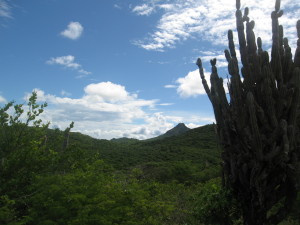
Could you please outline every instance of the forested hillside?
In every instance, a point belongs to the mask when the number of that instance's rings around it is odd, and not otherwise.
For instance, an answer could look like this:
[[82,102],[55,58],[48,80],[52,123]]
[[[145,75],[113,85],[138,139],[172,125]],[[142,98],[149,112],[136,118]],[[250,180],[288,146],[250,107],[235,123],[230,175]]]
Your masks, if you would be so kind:
[[133,168],[140,169],[145,177],[157,180],[161,182],[165,182],[174,180],[182,182],[193,182],[204,181],[220,175],[220,152],[217,147],[213,125],[205,126],[190,130],[181,135],[177,135],[156,139],[142,140],[144,141],[133,140],[111,141],[94,139],[77,133],[70,133],[70,143],[74,146],[80,146],[81,149],[86,149],[93,153],[97,152],[104,161],[111,165],[114,169],[122,171],[131,171]]
[[[217,143],[213,124],[186,131],[182,134],[163,138],[141,141],[137,140],[117,141],[100,140],[78,133],[72,133],[73,122],[65,131],[48,129],[48,124],[43,125],[38,117],[46,105],[37,105],[36,96],[34,92],[28,104],[27,120],[20,119],[24,112],[24,106],[11,103],[0,110],[1,125],[0,129],[1,133],[0,208],[0,224],[15,225],[66,225],[83,225],[87,224],[96,225],[122,224],[127,225],[155,224],[159,225],[166,224],[174,225],[178,224],[233,224],[240,224],[240,215],[238,203],[231,200],[230,193],[221,189],[220,150]],[[290,216],[291,221],[299,221],[298,206]],[[9,115],[7,111],[15,109],[15,114]]]

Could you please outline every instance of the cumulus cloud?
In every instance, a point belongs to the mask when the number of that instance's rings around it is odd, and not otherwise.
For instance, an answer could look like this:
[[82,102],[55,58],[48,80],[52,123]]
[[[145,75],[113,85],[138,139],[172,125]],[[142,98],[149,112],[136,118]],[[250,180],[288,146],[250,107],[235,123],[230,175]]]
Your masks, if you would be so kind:
[[179,123],[184,122],[190,128],[195,128],[206,124],[215,122],[214,116],[212,117],[201,115],[195,115],[191,113],[185,112],[180,112],[171,112],[167,115],[166,113],[162,112],[156,112],[147,116],[145,119],[145,124],[140,125],[133,128],[124,135],[132,138],[133,133],[136,138],[143,139],[154,137],[162,134],[169,130]]
[[[100,83],[87,85],[84,89],[84,93],[81,98],[61,97],[50,94],[46,94],[43,90],[35,89],[38,97],[38,101],[42,102],[46,101],[49,105],[45,112],[43,119],[45,121],[51,121],[53,125],[63,129],[72,121],[74,121],[76,125],[76,130],[99,138],[111,138],[121,136],[128,128],[127,124],[131,123],[136,119],[141,119],[147,116],[147,114],[144,110],[144,108],[148,108],[153,106],[157,100],[147,100],[139,99],[137,95],[129,93],[124,86],[108,82],[102,82]],[[27,94],[25,97],[27,100],[30,94]]]
[[[174,0],[171,5],[168,0],[155,1],[147,0],[142,5],[135,6],[133,12],[139,15],[149,15],[155,12],[159,7],[163,12],[157,23],[156,28],[144,39],[134,42],[137,45],[147,50],[151,50],[162,51],[167,48],[171,48],[175,47],[177,43],[193,37],[208,41],[216,45],[227,45],[226,34],[229,29],[235,29],[235,1],[221,0],[190,0],[188,1]],[[274,0],[267,0],[263,1],[253,0],[242,4],[250,8],[250,18],[256,21],[255,33],[263,39],[265,45],[271,45],[271,23],[270,14],[274,9]],[[295,25],[300,13],[300,1],[287,0],[282,3],[282,8],[285,12],[284,16],[279,20],[284,25],[285,35],[290,39],[291,43],[296,43],[296,32]]]
[[75,40],[79,38],[81,36],[84,29],[82,25],[78,22],[70,22],[67,28],[68,29],[66,29],[60,33],[63,36],[70,39]]
[[[188,124],[196,124],[201,125],[209,123],[214,119],[199,115],[195,116],[188,113],[176,112],[172,112],[168,115],[157,110],[153,111],[154,106],[163,105],[164,108],[170,103],[160,103],[155,99],[146,100],[140,98],[136,93],[132,93],[126,90],[124,86],[107,81],[108,82],[93,83],[88,85],[84,88],[82,97],[78,98],[73,98],[64,96],[60,97],[55,95],[45,93],[42,89],[37,89],[33,90],[37,92],[38,102],[47,102],[48,106],[43,114],[41,119],[46,122],[50,120],[52,128],[53,126],[64,130],[72,121],[76,122],[73,131],[80,132],[97,138],[104,139],[127,137],[141,139],[145,139],[154,137],[166,132],[180,122],[184,122]],[[24,98],[28,100],[30,94],[26,94]]]
[[[205,94],[205,90],[204,90],[198,70],[197,70],[189,72],[185,77],[178,78],[176,82],[177,84],[178,82],[177,92],[181,97],[185,98],[190,97],[194,97],[198,95]],[[209,73],[205,73],[205,77],[208,82],[209,82],[210,79],[208,78],[210,77]]]
[[174,121],[166,116],[161,112],[155,112],[155,113],[147,115],[144,120],[144,123],[137,126],[135,126],[125,132],[124,135],[126,137],[130,137],[134,136],[139,139],[145,139],[157,136],[164,133],[168,130],[172,128],[174,125]]
[[12,17],[11,14],[11,7],[8,3],[8,2],[4,0],[0,0],[0,17],[10,18]]
[[[205,89],[204,88],[200,77],[199,70],[196,70],[188,72],[188,74],[183,77],[179,78],[175,81],[176,85],[165,85],[165,88],[176,88],[177,93],[180,97],[185,98],[195,97],[199,95],[206,95]],[[209,73],[204,70],[204,75],[208,85],[210,88],[210,73]],[[227,88],[228,79],[223,79],[223,85],[226,93],[228,93],[228,86]]]
[[75,62],[75,57],[71,55],[66,55],[68,56],[53,57],[49,59],[46,63],[52,65],[60,65],[66,68],[74,69],[75,70],[80,74],[79,77],[83,77],[87,75],[91,74],[91,72],[89,72],[83,69],[81,65],[79,63]]
[[85,93],[90,96],[96,96],[101,98],[101,101],[115,102],[120,101],[129,100],[133,98],[134,98],[134,96],[130,96],[126,90],[125,91],[125,87],[120,85],[109,82],[103,82],[95,84],[91,84],[85,87]]

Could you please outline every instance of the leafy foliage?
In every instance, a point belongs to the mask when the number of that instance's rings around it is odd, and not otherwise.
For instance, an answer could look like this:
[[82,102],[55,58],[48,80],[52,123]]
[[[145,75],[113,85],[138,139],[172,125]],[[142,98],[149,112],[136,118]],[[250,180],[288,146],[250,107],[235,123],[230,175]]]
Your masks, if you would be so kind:
[[[1,144],[0,153],[1,157],[0,172],[0,224],[15,225],[103,225],[115,224],[134,225],[178,225],[187,224],[191,225],[206,224],[221,224],[225,221],[238,221],[240,215],[235,202],[230,201],[230,194],[221,188],[220,173],[220,155],[215,138],[214,127],[210,125],[188,131],[180,135],[157,140],[140,141],[136,140],[121,142],[94,139],[85,135],[70,132],[73,123],[64,131],[48,129],[48,124],[44,125],[37,119],[46,105],[40,105],[36,104],[36,93],[29,100],[30,106],[9,104],[0,109],[1,127]],[[296,208],[290,217],[290,221],[297,221],[298,212]],[[32,113],[25,113],[26,109]]]
[[104,224],[161,224],[161,221],[168,216],[174,207],[166,199],[162,200],[159,192],[155,193],[149,191],[155,184],[150,183],[144,184],[138,182],[134,179],[127,180],[125,179],[116,179],[106,172],[108,168],[103,161],[99,160],[88,166],[83,170],[77,170],[71,173],[51,175],[46,177],[39,177],[33,188],[40,191],[31,199],[32,206],[29,214],[30,224],[46,223],[75,225],[78,224]]
[[229,190],[222,189],[220,179],[214,179],[206,183],[196,192],[194,197],[195,201],[194,213],[198,220],[208,225],[211,224],[238,224],[239,222],[240,211],[238,207],[238,203],[234,199],[231,194]]

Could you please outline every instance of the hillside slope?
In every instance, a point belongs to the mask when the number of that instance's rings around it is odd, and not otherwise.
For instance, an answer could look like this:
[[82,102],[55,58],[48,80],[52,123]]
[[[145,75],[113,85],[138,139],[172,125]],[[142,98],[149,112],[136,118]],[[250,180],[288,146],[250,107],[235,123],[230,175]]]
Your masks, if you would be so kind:
[[[70,145],[73,145],[92,153],[98,152],[103,159],[117,170],[126,171],[130,171],[134,168],[138,168],[143,171],[144,177],[146,177],[163,181],[172,179],[181,173],[181,177],[176,179],[183,182],[186,179],[192,180],[194,179],[203,180],[207,180],[213,177],[219,176],[220,152],[217,145],[216,138],[213,125],[208,125],[192,129],[190,129],[184,133],[173,136],[157,139],[126,141],[113,141],[95,139],[88,136],[77,133],[71,133],[70,138]],[[194,176],[193,179],[189,176]]]

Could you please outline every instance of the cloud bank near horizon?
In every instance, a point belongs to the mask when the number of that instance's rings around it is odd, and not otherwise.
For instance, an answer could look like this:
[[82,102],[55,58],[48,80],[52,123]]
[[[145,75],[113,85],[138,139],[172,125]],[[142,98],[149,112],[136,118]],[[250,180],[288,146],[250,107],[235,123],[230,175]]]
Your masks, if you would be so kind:
[[[137,94],[128,92],[124,86],[107,81],[108,82],[93,83],[84,87],[83,92],[83,96],[79,98],[74,98],[63,96],[62,97],[50,94],[46,94],[42,89],[33,89],[37,92],[38,102],[47,102],[49,106],[45,110],[42,116],[43,121],[50,121],[52,127],[56,127],[63,130],[74,120],[75,126],[73,130],[79,132],[89,135],[96,138],[104,139],[119,138],[124,137],[142,139],[148,139],[160,135],[173,127],[178,123],[183,121],[191,128],[214,122],[214,117],[189,115],[173,112],[168,115],[158,110],[157,107],[165,107],[170,104],[159,103],[159,100],[155,99],[147,100],[139,98]],[[24,98],[27,99],[31,95],[27,93]]]

